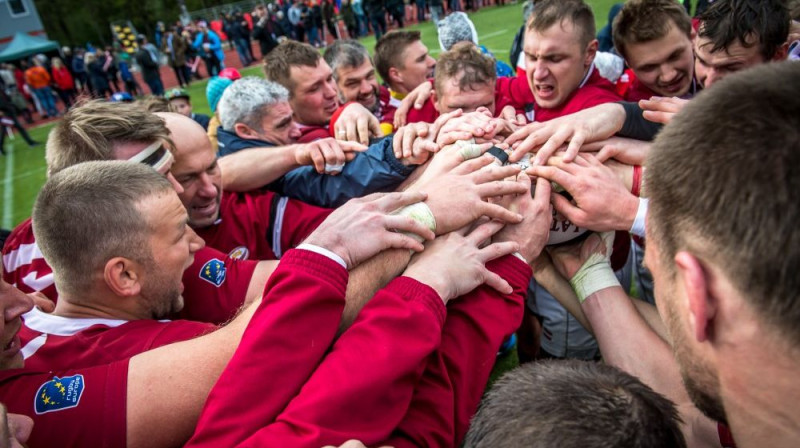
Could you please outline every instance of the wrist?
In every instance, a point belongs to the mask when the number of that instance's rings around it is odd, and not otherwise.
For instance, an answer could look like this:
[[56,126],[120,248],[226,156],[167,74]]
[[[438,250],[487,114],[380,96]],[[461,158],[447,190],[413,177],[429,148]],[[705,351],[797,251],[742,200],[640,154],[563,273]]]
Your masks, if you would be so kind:
[[569,281],[578,299],[581,304],[590,296],[603,289],[615,286],[621,286],[608,261],[603,255],[597,254],[592,254],[587,261],[576,273]]
[[[434,214],[425,202],[419,202],[401,208],[391,213],[394,215],[398,215],[410,218],[420,223],[433,232],[436,233],[436,220]],[[409,232],[402,232],[406,235],[411,237],[420,242],[424,242],[424,238],[416,234]]]

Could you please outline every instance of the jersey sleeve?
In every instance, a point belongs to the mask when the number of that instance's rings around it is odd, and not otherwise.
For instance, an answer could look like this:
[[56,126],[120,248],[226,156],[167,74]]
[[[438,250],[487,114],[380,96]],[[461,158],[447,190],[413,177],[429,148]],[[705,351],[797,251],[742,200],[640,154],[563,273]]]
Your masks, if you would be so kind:
[[34,429],[28,442],[29,447],[77,446],[86,447],[124,447],[126,443],[126,411],[128,359],[113,364],[60,372],[41,372],[18,370],[0,380],[0,399],[6,406],[9,412],[27,415],[34,420]]
[[498,77],[496,83],[495,96],[498,103],[502,102],[506,105],[512,105],[515,109],[522,110],[528,105],[534,102],[535,100],[526,76],[518,76],[514,77]]
[[370,446],[388,437],[405,415],[417,384],[427,364],[427,359],[439,344],[446,313],[442,300],[430,287],[407,277],[399,277],[377,293],[363,309],[354,323],[337,341],[320,366],[275,422],[258,431],[243,444],[250,446],[263,446],[270,444],[284,446],[316,448],[329,444],[338,445],[350,439],[357,439]]
[[3,280],[25,293],[41,292],[53,301],[57,301],[58,296],[51,267],[46,262],[35,240],[32,230],[32,224],[30,218],[17,226],[6,239],[2,252],[3,272]]
[[[333,209],[318,207],[293,199],[281,198],[275,214],[270,217],[271,247],[278,258],[289,249],[297,247],[301,243],[332,213]],[[276,240],[280,244],[276,247]]]
[[211,332],[218,328],[216,325],[204,322],[198,322],[186,320],[175,320],[177,321],[164,322],[160,331],[154,334],[152,339],[149,344],[147,350],[151,350],[159,347],[177,342],[189,340]]
[[[396,448],[416,446],[459,446],[468,428],[470,419],[476,412],[494,363],[486,360],[495,360],[497,352],[504,340],[519,327],[523,316],[525,295],[532,273],[530,267],[513,256],[506,256],[488,263],[487,268],[507,280],[514,290],[510,295],[504,295],[485,285],[450,303],[440,347],[430,360],[424,376],[416,390],[409,410],[390,440],[382,443]],[[451,429],[451,434],[445,433],[444,429]]]
[[286,254],[268,281],[262,303],[255,312],[236,352],[210,393],[200,417],[195,434],[186,446],[199,447],[236,446],[265,424],[274,420],[306,382],[329,348],[336,334],[344,307],[344,300],[348,276],[347,271],[335,261],[313,252],[294,249]]
[[175,318],[220,324],[226,322],[233,317],[243,304],[255,269],[258,262],[253,260],[239,260],[233,259],[216,250],[206,247],[195,253],[194,261],[192,265],[184,271],[183,277],[184,291],[184,307]]

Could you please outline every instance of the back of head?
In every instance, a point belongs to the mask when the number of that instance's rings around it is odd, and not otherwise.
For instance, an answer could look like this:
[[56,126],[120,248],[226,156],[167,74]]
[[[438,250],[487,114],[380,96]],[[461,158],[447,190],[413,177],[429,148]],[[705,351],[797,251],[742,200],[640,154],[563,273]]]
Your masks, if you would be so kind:
[[141,215],[135,206],[141,201],[153,195],[174,194],[170,182],[150,167],[141,164],[123,161],[98,161],[77,164],[64,169],[50,177],[41,190],[34,205],[32,215],[33,229],[37,242],[47,262],[53,269],[56,284],[60,291],[73,295],[79,295],[89,288],[93,279],[109,259],[119,256],[142,262],[152,259],[147,239],[149,232],[147,217]]
[[784,0],[717,0],[699,16],[701,23],[698,33],[699,37],[709,39],[711,47],[711,53],[726,49],[733,44],[738,43],[747,48],[757,45],[761,54],[765,61],[771,60],[786,41],[789,33],[790,17]]
[[658,136],[651,150],[648,161],[647,189],[650,193],[648,232],[657,243],[664,264],[674,270],[671,261],[678,250],[686,250],[717,266],[771,328],[795,346],[800,342],[800,301],[797,296],[800,292],[800,235],[797,225],[800,220],[800,203],[795,199],[800,187],[800,88],[800,65],[792,61],[762,65],[725,77],[716,88],[704,91],[687,105]]
[[590,6],[586,4],[583,0],[546,0],[537,2],[526,30],[541,33],[549,29],[555,25],[562,25],[564,21],[570,22],[580,32],[580,43],[583,48],[595,38],[596,30],[593,13]]
[[371,59],[367,50],[359,41],[352,39],[345,40],[337,40],[325,50],[323,57],[330,67],[332,71],[334,79],[338,80],[340,68],[353,68],[361,66],[366,61]]
[[287,89],[280,84],[257,77],[244,77],[230,86],[224,91],[217,107],[220,121],[224,129],[232,132],[236,123],[241,123],[260,131],[263,118],[268,112],[269,107],[277,103],[288,101],[289,93]]
[[459,42],[448,51],[441,54],[437,64],[434,81],[434,87],[437,92],[441,92],[443,83],[449,80],[457,79],[460,90],[465,91],[471,89],[476,85],[485,84],[491,85],[493,90],[496,78],[495,60],[489,56],[482,54],[476,45],[470,42]]
[[375,61],[375,67],[381,78],[386,82],[389,78],[389,69],[393,67],[398,67],[402,68],[403,53],[407,46],[422,39],[420,31],[400,30],[393,30],[382,36],[380,40],[376,43],[374,55]]
[[207,101],[212,112],[216,112],[218,103],[223,93],[234,81],[226,78],[216,77],[212,77],[208,82],[206,89],[206,93]]
[[672,0],[629,0],[624,5],[614,20],[613,27],[613,34],[614,46],[619,54],[626,58],[626,45],[644,43],[657,40],[667,35],[672,26],[676,27],[690,39],[692,28],[691,19],[683,6]]
[[591,447],[608,448],[670,448],[687,446],[679,426],[680,419],[672,402],[655,392],[636,378],[612,366],[600,363],[571,360],[538,362],[521,366],[498,380],[486,396],[472,422],[464,444],[468,448],[488,447],[575,448]]
[[48,173],[52,175],[68,167],[82,162],[114,159],[114,144],[129,142],[151,143],[160,139],[170,143],[169,132],[163,120],[134,103],[116,102],[108,102],[97,100],[81,104],[70,109],[51,131],[48,137],[45,156],[48,167]]
[[473,23],[465,12],[454,12],[438,22],[437,26],[438,40],[442,51],[449,51],[456,43],[467,41],[478,45],[478,35]]
[[316,67],[319,63],[321,56],[319,52],[313,46],[292,40],[286,40],[270,51],[264,59],[264,70],[266,78],[287,88],[291,94],[294,87],[291,77],[291,68],[294,66],[301,66]]

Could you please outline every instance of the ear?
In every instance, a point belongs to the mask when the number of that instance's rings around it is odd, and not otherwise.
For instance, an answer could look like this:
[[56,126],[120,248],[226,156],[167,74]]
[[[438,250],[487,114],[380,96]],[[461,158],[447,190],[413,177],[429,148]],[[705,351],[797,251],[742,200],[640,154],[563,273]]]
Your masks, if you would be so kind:
[[394,67],[390,67],[388,72],[389,78],[389,82],[393,83],[397,83],[401,84],[402,82],[402,75],[398,69]]
[[712,292],[710,274],[699,260],[692,254],[682,250],[675,255],[675,262],[678,272],[678,285],[683,288],[688,303],[690,326],[693,331],[698,342],[706,342],[711,335],[712,328],[712,322],[716,314],[717,298]]
[[789,50],[789,43],[785,41],[782,45],[777,48],[775,54],[771,60],[777,62],[782,61],[787,59]]
[[123,297],[130,297],[138,295],[141,291],[141,269],[139,264],[129,259],[122,257],[114,257],[105,264],[103,274],[105,284],[115,295]]
[[597,53],[599,44],[597,39],[593,39],[588,45],[586,49],[586,57],[584,63],[586,67],[590,66],[593,62]]
[[431,101],[432,101],[437,112],[442,113],[442,110],[438,102],[439,99],[435,90],[431,90]]
[[236,123],[233,130],[237,136],[243,139],[259,139],[260,137],[256,134],[254,130],[245,124],[241,123]]
[[697,37],[697,31],[693,28],[695,27],[691,27],[690,36],[689,36],[692,43],[694,46],[694,43]]

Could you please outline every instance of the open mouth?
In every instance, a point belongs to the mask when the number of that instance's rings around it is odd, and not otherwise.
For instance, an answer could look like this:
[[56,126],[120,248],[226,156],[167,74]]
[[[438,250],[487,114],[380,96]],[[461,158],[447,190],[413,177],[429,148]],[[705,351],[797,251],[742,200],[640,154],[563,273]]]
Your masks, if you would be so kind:
[[196,206],[192,207],[194,211],[203,215],[210,215],[216,212],[216,202],[213,201],[205,205]]
[[678,92],[681,88],[683,83],[684,78],[685,77],[681,76],[674,81],[667,84],[662,85],[662,89],[667,92],[672,93]]
[[555,94],[555,90],[554,86],[547,84],[539,84],[535,85],[535,89],[539,97],[545,99],[551,98]]

